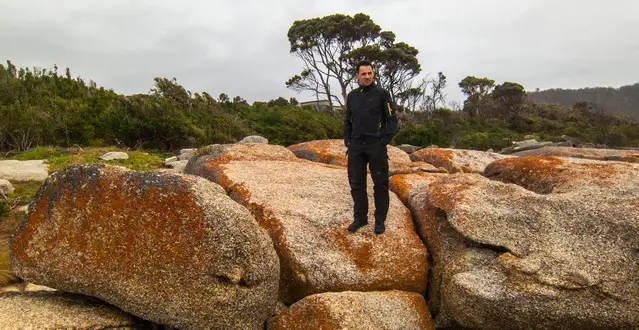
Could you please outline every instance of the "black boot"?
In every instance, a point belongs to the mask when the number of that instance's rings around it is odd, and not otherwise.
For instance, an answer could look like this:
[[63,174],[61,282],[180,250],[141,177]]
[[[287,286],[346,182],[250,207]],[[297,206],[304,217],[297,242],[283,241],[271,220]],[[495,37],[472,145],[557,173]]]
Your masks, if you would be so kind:
[[376,235],[383,234],[385,231],[385,225],[383,221],[376,221],[375,223],[375,227],[374,231]]
[[347,229],[348,229],[349,232],[355,232],[360,228],[368,224],[368,222],[355,221],[349,225]]

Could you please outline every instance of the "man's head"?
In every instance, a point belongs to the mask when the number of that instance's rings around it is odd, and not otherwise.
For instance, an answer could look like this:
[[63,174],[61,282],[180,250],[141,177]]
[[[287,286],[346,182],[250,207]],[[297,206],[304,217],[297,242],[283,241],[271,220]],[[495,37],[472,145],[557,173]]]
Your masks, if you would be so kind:
[[357,71],[356,76],[361,86],[368,86],[372,84],[374,76],[373,67],[371,63],[372,62],[367,61],[363,60],[365,61],[360,61],[357,65]]

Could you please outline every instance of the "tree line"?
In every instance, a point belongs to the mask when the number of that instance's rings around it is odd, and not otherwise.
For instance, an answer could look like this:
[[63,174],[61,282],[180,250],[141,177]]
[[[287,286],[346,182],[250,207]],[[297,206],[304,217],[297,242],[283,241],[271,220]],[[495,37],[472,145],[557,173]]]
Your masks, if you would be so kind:
[[35,146],[48,145],[59,146],[116,145],[124,147],[169,150],[219,143],[231,143],[248,135],[257,134],[266,136],[275,144],[291,144],[311,139],[322,139],[340,137],[342,119],[334,114],[320,113],[311,109],[296,107],[296,99],[275,99],[268,102],[257,102],[251,105],[238,96],[231,98],[222,92],[217,99],[205,92],[193,93],[180,85],[176,79],[155,77],[153,86],[148,93],[125,96],[77,77],[72,77],[69,69],[59,74],[57,66],[52,70],[33,68],[18,68],[8,60],[6,65],[0,65],[0,150],[22,151]]
[[605,109],[610,112],[625,114],[639,120],[639,82],[632,85],[622,86],[620,88],[604,87],[573,89],[553,89],[531,92],[529,97],[532,101],[541,102],[557,103],[567,107],[571,106],[581,101],[585,101],[590,102]]

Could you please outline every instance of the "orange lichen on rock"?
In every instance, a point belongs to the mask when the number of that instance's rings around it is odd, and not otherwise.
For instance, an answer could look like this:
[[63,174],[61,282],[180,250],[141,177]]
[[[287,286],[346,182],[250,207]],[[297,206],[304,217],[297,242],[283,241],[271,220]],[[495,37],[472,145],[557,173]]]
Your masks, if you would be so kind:
[[347,157],[346,153],[347,149],[342,140],[334,139],[330,140],[316,140],[297,144],[287,147],[290,150],[299,158],[315,162],[340,166],[345,167],[347,166]]
[[609,162],[570,158],[564,158],[548,156],[526,156],[497,161],[489,165],[484,172],[485,177],[509,183],[513,183],[540,194],[545,194],[575,189],[584,184],[595,185],[603,187],[613,187],[618,181],[618,175],[633,175],[635,165],[629,163],[615,162]]
[[413,176],[410,174],[404,174],[400,175],[395,175],[390,178],[389,183],[389,189],[396,194],[405,205],[407,205],[408,199],[409,190],[412,188],[412,184],[409,183],[409,176]]
[[419,172],[407,174],[395,175],[390,178],[389,185],[389,189],[396,194],[404,204],[408,206],[411,196],[429,187],[431,183],[447,175],[442,173],[434,173]]
[[[229,193],[233,198],[251,211],[260,224],[269,234],[278,253],[281,268],[280,299],[285,302],[292,303],[311,294],[330,291],[358,290],[363,291],[397,289],[416,292],[425,291],[428,264],[426,251],[415,231],[410,213],[392,193],[385,235],[375,236],[370,225],[365,227],[355,234],[349,233],[345,228],[352,220],[352,203],[345,169],[306,161],[233,161],[217,167],[215,178]],[[372,224],[374,207],[369,209]],[[372,200],[372,182],[368,188]]]
[[316,162],[341,166],[347,166],[347,157],[346,153],[347,149],[344,145],[342,140],[317,140],[315,141],[306,142],[287,147],[299,158],[301,158]]
[[[119,166],[92,165],[72,165],[54,174],[42,184],[26,219],[20,224],[11,240],[11,263],[15,273],[22,278],[68,292],[74,292],[96,297],[146,319],[180,328],[227,327],[227,322],[251,326],[262,323],[275,305],[279,275],[278,259],[268,237],[259,227],[248,211],[230,199],[221,187],[202,178],[157,172],[131,172]],[[228,309],[229,301],[233,301],[232,311]],[[221,312],[227,318],[219,318]]]
[[433,166],[446,168],[448,170],[452,169],[452,161],[454,157],[454,153],[452,149],[430,148],[423,148],[411,154],[410,157],[412,161],[422,161],[433,165]]
[[429,192],[429,201],[436,207],[445,211],[449,211],[453,209],[457,203],[463,201],[465,195],[465,191],[469,189],[475,182],[476,175],[466,175],[459,174],[455,175],[452,175],[445,177],[440,180],[436,184],[432,186]]
[[392,176],[404,174],[419,173],[448,173],[447,169],[441,168],[442,167],[437,168],[430,164],[423,162],[397,163],[390,162],[389,167],[389,175]]
[[[344,145],[343,140],[333,139],[331,140],[318,140],[296,144],[288,147],[298,158],[304,159],[315,162],[340,166],[347,167],[348,163],[348,159],[347,152],[348,148]],[[389,159],[389,166],[393,168],[407,165],[411,163],[410,157],[407,153],[396,147],[387,145],[387,152]],[[403,170],[407,170],[405,167]]]
[[609,149],[587,148],[559,147],[544,147],[538,149],[528,150],[519,152],[512,154],[515,156],[543,156],[566,157],[581,159],[585,159],[607,161],[620,161],[632,163],[639,163],[639,151],[635,150],[623,150]]
[[369,292],[354,292],[350,291],[318,294],[307,297],[291,306],[288,310],[281,313],[274,318],[269,330],[341,329],[420,329],[435,330],[428,307],[423,297],[419,294],[399,291]]
[[185,174],[192,174],[211,179],[212,172],[217,166],[228,163],[234,160],[288,160],[292,161],[297,159],[295,155],[289,150],[282,146],[257,143],[240,143],[236,144],[212,145],[198,149],[197,154],[190,159],[185,169]]
[[[30,250],[26,245],[35,243],[31,240],[36,231],[44,231],[56,234],[46,236],[44,244],[37,246],[37,251],[43,253],[60,245],[68,245],[73,247],[80,257],[82,266],[98,265],[106,267],[123,268],[125,274],[143,271],[133,263],[122,263],[121,260],[130,260],[139,249],[149,249],[153,247],[144,244],[175,245],[175,249],[171,249],[158,256],[158,262],[164,263],[173,262],[189,262],[177,256],[188,255],[197,256],[192,246],[181,241],[187,237],[201,239],[203,234],[202,224],[189,219],[198,219],[204,216],[203,210],[196,205],[193,195],[187,192],[190,186],[178,181],[171,183],[167,191],[160,192],[156,187],[141,187],[139,180],[135,175],[123,171],[118,173],[109,173],[78,187],[59,182],[59,186],[50,186],[42,193],[46,196],[37,203],[26,221],[26,225],[14,241],[12,248],[14,255],[27,261],[33,261],[27,254]],[[150,223],[146,221],[159,214],[163,214],[165,230],[172,232],[175,236],[169,237],[163,236],[164,230],[146,231]],[[87,237],[87,233],[112,233],[119,232],[121,236],[116,243],[111,236],[99,235]],[[49,220],[53,211],[57,217],[69,220],[53,223]],[[135,237],[141,233],[151,235],[148,240],[139,240]],[[112,221],[115,214],[129,222]],[[117,183],[130,181],[130,184],[122,185]],[[74,262],[63,267],[73,267]],[[165,212],[173,209],[181,212]],[[142,188],[144,195],[141,199]],[[70,202],[64,203],[67,198]]]
[[437,325],[442,327],[493,328],[522,328],[534,322],[545,328],[553,328],[569,322],[581,328],[617,327],[624,328],[638,323],[639,287],[634,279],[639,272],[635,259],[639,218],[639,168],[636,164],[541,156],[529,156],[495,161],[486,168],[485,177],[478,174],[453,174],[439,180],[410,199],[410,206],[416,218],[417,228],[433,258],[429,283],[429,303],[436,316]]
[[564,182],[569,178],[561,174],[567,169],[559,166],[565,163],[562,159],[556,157],[538,156],[530,156],[528,157],[512,158],[494,162],[488,166],[484,172],[485,177],[499,180],[503,182],[514,183],[523,187],[541,194],[546,194],[551,192],[556,183]]
[[445,169],[451,174],[460,172],[469,173],[481,173],[487,165],[496,160],[513,157],[489,152],[478,151],[474,150],[453,149],[433,148],[424,148],[410,155],[410,159],[414,161],[422,161],[430,164],[437,168],[441,167]]

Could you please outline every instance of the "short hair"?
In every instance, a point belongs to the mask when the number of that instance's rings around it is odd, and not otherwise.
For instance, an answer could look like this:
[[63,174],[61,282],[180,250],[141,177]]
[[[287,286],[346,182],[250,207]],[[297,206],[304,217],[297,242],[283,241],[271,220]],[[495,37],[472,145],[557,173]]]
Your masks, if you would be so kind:
[[358,62],[356,66],[356,73],[359,74],[361,65],[362,66],[370,66],[373,70],[374,68],[374,67],[372,63],[370,61],[366,60],[362,60]]

